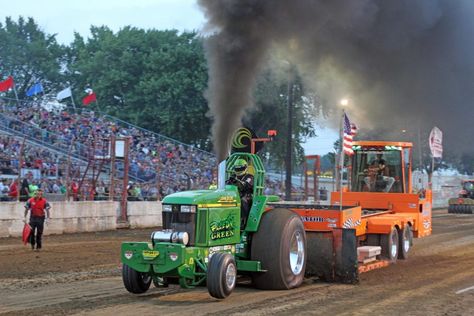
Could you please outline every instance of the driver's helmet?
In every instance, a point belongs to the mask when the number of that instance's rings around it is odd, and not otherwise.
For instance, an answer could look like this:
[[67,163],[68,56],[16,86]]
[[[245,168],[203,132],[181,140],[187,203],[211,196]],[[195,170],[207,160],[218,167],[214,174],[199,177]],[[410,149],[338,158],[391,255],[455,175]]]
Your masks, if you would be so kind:
[[233,166],[233,170],[237,176],[240,176],[246,174],[248,166],[247,161],[244,159],[237,159],[234,164]]

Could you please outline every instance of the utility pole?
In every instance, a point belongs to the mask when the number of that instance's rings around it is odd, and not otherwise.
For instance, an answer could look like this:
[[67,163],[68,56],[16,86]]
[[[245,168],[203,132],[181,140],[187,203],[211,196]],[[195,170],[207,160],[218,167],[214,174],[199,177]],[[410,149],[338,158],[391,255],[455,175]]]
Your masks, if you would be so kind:
[[285,162],[286,169],[285,190],[285,200],[291,200],[292,175],[292,151],[293,153],[292,144],[292,132],[293,110],[293,92],[294,88],[293,79],[293,69],[291,65],[289,65],[288,76],[288,87],[287,96],[288,114],[287,137],[286,159]]
[[421,135],[421,123],[418,123],[417,137],[418,139],[418,150],[419,166],[420,170],[424,175],[424,169],[422,159],[422,152]]

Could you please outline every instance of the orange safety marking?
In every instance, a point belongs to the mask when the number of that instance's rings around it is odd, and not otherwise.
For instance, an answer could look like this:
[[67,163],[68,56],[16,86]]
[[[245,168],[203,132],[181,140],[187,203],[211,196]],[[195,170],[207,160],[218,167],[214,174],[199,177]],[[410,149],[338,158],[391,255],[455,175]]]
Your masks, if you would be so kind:
[[358,267],[358,269],[359,273],[363,273],[388,266],[391,263],[387,260],[381,260],[383,261],[379,261],[365,264]]

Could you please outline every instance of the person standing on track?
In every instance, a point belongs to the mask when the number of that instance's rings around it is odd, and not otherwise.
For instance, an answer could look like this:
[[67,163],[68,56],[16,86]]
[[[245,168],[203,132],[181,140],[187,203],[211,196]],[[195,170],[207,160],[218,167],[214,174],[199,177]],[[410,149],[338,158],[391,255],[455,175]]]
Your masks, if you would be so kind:
[[50,218],[50,212],[51,206],[43,196],[43,191],[39,188],[35,193],[35,197],[30,198],[27,202],[25,206],[25,213],[24,215],[26,224],[28,211],[30,211],[30,217],[29,224],[32,230],[30,236],[30,242],[33,251],[36,244],[36,250],[39,251],[42,247],[42,237],[44,226],[45,221]]

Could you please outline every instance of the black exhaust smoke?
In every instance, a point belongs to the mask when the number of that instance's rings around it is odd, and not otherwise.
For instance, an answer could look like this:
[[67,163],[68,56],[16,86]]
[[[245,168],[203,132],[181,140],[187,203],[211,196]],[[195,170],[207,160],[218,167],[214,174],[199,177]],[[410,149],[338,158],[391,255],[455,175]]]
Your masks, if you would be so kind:
[[[208,19],[208,29],[211,34],[206,41],[206,52],[209,64],[209,82],[207,96],[214,123],[212,132],[215,150],[220,160],[226,157],[232,132],[240,125],[245,109],[251,106],[254,83],[272,47],[286,52],[286,58],[296,65],[307,87],[316,90],[326,107],[334,108],[342,96],[350,96],[354,108],[349,108],[350,116],[360,126],[401,135],[403,129],[414,132],[420,124],[423,131],[428,131],[435,125],[444,130],[444,140],[448,150],[473,151],[474,146],[464,146],[474,132],[472,103],[474,99],[474,42],[471,37],[474,30],[474,2],[469,0],[399,0],[395,1],[367,0],[354,1],[344,0],[218,0],[198,0]],[[386,134],[380,134],[377,138],[384,138]]]

